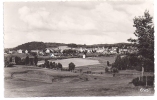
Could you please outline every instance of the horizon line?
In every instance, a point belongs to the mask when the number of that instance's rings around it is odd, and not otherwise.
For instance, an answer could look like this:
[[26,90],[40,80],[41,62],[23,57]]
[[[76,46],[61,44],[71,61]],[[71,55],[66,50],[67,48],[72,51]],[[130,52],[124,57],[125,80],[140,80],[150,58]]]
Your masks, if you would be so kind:
[[101,45],[106,44],[111,44],[112,46],[112,44],[125,43],[129,43],[130,45],[130,42],[124,42],[110,43],[106,43],[92,44],[85,44],[71,43],[66,43],[54,42],[50,42],[36,41],[32,41],[24,43],[18,45],[14,47],[5,48],[4,46],[4,49],[8,49],[15,48],[23,44],[34,42],[38,42],[49,43],[53,43],[66,44],[66,45],[69,44],[84,45],[89,46],[95,45],[99,45],[103,44]]

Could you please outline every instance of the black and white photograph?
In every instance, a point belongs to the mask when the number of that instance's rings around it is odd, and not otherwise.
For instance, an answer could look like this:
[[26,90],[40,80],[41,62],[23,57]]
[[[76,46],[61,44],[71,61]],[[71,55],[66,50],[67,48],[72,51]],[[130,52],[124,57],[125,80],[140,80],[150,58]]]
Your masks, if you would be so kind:
[[155,92],[155,80],[154,41],[154,0],[85,0],[69,1],[63,0],[65,1],[21,1],[13,2],[11,1],[3,2],[3,33],[4,35],[3,40],[4,46],[3,51],[4,65],[2,65],[4,72],[4,98],[17,98],[40,97],[100,97],[141,96],[154,96]]

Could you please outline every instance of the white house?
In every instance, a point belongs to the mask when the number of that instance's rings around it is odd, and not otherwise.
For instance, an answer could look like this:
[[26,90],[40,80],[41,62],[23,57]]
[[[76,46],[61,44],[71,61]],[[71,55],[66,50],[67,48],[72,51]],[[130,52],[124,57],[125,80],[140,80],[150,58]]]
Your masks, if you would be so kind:
[[128,50],[126,49],[119,49],[119,52],[122,54],[124,54],[128,52]]
[[101,53],[105,50],[103,49],[98,49],[97,52],[99,53]]
[[110,54],[112,53],[108,50],[105,50],[101,53],[106,54]]
[[22,53],[22,50],[20,49],[16,51],[19,53]]
[[58,49],[60,49],[62,51],[68,49],[72,49],[70,47],[66,46],[59,46]]
[[55,57],[55,55],[54,54],[50,54],[50,57]]
[[28,53],[28,50],[25,50],[25,53]]
[[14,52],[10,50],[9,51],[8,53],[11,54]]
[[83,48],[82,47],[78,50],[81,52],[83,52]]
[[39,50],[32,50],[29,52],[39,54]]
[[43,51],[39,51],[39,55],[43,55],[42,56],[44,55]]
[[45,53],[50,53],[50,49],[46,49]]

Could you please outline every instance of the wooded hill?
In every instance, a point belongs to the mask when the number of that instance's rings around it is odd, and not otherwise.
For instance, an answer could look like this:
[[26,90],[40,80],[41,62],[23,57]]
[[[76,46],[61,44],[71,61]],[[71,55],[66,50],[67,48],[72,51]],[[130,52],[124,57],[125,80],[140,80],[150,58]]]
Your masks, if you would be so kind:
[[108,44],[101,44],[87,45],[83,44],[85,45],[70,43],[72,44],[58,43],[53,43],[47,42],[49,43],[39,42],[27,42],[29,43],[25,43],[18,46],[14,48],[9,48],[12,50],[20,50],[18,49],[27,50],[38,50],[36,49],[41,50],[42,50],[49,47],[55,47],[62,46],[66,46],[74,48],[82,47],[89,48],[105,47],[121,47],[119,48],[130,46],[134,44],[126,43],[122,43]]

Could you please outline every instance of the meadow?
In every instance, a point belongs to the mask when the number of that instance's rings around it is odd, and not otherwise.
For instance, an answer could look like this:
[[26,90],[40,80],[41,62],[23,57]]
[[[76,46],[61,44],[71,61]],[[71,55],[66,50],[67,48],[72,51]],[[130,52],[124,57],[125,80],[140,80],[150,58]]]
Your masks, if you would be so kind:
[[[38,67],[33,66],[17,65],[16,65],[12,67],[8,67],[4,68],[4,78],[5,86],[4,96],[7,97],[56,97],[83,96],[138,96],[153,95],[154,93],[154,87],[146,87],[150,90],[147,92],[141,92],[140,89],[145,87],[137,86],[139,87],[135,86],[131,83],[132,79],[133,79],[141,75],[141,72],[134,70],[122,70],[117,73],[115,77],[110,73],[105,73],[106,61],[114,62],[115,58],[114,56],[112,57],[90,57],[85,59],[79,58],[70,58],[70,61],[73,62],[78,61],[77,67],[76,68],[74,72],[56,70]],[[89,63],[87,64],[83,65],[83,64],[78,65],[80,62],[79,61],[85,60],[84,61],[83,63]],[[90,74],[84,73],[88,71],[90,71],[89,70],[94,73]],[[82,69],[82,73],[78,72],[79,69]],[[147,74],[151,75],[154,73],[148,73]],[[95,63],[90,63],[91,62],[97,62]]]

